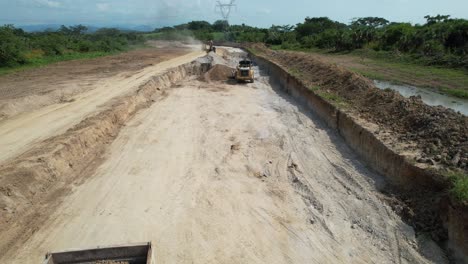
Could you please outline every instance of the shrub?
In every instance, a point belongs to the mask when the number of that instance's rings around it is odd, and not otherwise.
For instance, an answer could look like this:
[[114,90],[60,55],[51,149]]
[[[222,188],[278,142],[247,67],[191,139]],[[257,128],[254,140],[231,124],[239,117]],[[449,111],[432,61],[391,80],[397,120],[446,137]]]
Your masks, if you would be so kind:
[[457,201],[462,202],[468,202],[468,177],[466,174],[455,172],[453,172],[448,175],[450,179],[452,182],[452,187],[450,191],[450,192]]
[[0,28],[0,66],[13,66],[26,63],[26,59],[24,50],[26,49],[26,42],[25,38],[16,35],[12,26],[4,26]]
[[67,47],[67,41],[68,43],[67,37],[61,34],[55,33],[48,33],[46,34],[41,34],[37,36],[33,43],[34,47],[37,48],[42,49],[45,53],[45,55],[50,56],[60,55],[64,54],[65,51]]

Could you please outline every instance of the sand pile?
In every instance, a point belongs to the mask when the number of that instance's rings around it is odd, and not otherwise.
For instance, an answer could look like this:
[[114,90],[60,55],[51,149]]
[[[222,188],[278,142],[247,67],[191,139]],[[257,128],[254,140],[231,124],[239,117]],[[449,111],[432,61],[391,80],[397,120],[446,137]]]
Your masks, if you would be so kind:
[[235,72],[235,69],[225,65],[219,64],[215,64],[210,70],[200,77],[200,80],[208,82],[213,81],[223,81],[227,80],[232,77],[234,72]]

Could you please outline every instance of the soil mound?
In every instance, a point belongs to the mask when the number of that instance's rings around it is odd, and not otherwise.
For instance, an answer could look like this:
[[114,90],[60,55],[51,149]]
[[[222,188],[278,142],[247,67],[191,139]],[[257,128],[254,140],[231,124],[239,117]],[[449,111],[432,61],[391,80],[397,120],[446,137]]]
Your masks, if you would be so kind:
[[229,79],[232,76],[235,69],[225,65],[220,64],[216,64],[207,72],[200,78],[200,80],[208,82],[213,81],[225,81]]

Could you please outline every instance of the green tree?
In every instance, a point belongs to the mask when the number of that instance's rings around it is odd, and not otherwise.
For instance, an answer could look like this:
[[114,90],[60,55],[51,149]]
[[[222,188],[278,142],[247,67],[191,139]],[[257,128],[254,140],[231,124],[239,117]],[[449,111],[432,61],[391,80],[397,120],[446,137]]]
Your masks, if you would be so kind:
[[433,16],[427,15],[424,17],[427,21],[426,25],[430,25],[442,22],[446,22],[450,20],[450,15],[442,15],[438,14],[437,16]]
[[346,25],[332,20],[327,17],[323,17],[313,18],[307,17],[304,22],[305,23],[301,23],[297,24],[295,30],[297,33],[298,38],[302,38],[303,37],[322,33],[323,32],[330,29],[341,29],[346,28]]
[[121,33],[122,32],[118,29],[114,28],[102,28],[98,30],[95,33],[96,36],[101,36],[116,37],[120,35]]
[[79,36],[85,34],[88,29],[86,26],[80,25],[73,26],[67,27],[63,25],[62,25],[57,32],[58,32],[65,35],[74,36]]
[[218,20],[214,22],[212,27],[214,31],[222,32],[223,31],[227,31],[229,29],[229,25],[228,21],[224,20]]
[[385,26],[390,22],[384,18],[374,17],[365,17],[363,18],[359,18],[355,19],[351,22],[350,27],[353,33],[352,37],[354,44],[354,48],[362,48],[367,44],[373,42],[377,38],[379,30]]
[[71,34],[75,36],[79,36],[85,34],[87,32],[88,28],[86,26],[79,24],[81,25],[72,26],[70,27],[71,33]]
[[[26,39],[20,35],[25,32],[16,30],[12,25],[7,25],[0,28],[0,66],[13,66],[26,63],[26,59],[24,55],[24,51],[26,50]],[[19,32],[20,36],[14,34]]]
[[380,45],[383,50],[400,49],[400,44],[408,38],[415,33],[415,31],[412,25],[408,23],[393,23],[387,26],[386,26],[380,38]]
[[445,47],[454,53],[461,55],[468,55],[468,21],[459,19],[457,20],[453,20],[446,38],[444,42]]
[[212,29],[212,27],[210,23],[206,21],[191,21],[193,22],[189,22],[187,27],[189,30],[196,31],[200,30],[207,31],[211,31]]
[[44,51],[45,55],[50,56],[63,55],[67,47],[68,41],[67,37],[65,35],[55,32],[49,32],[51,33],[46,33],[38,34],[34,40],[33,43],[34,47],[40,49]]
[[377,28],[381,28],[385,26],[389,23],[389,21],[383,18],[377,17],[366,17],[362,18],[356,18],[351,22],[351,26],[357,27],[362,26],[376,29]]
[[285,25],[281,26],[277,25],[273,25],[268,29],[265,41],[266,43],[274,45],[279,45],[283,43],[284,42],[294,42],[296,38],[296,34],[293,31],[294,26],[290,25]]

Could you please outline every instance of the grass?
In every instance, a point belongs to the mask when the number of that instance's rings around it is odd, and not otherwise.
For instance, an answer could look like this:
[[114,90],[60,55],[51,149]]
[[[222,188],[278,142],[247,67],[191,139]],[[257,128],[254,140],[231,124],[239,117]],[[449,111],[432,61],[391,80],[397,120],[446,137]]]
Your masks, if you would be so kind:
[[50,64],[55,63],[62,61],[74,60],[81,59],[91,59],[95,58],[114,54],[115,53],[103,52],[92,52],[88,53],[72,53],[59,56],[46,56],[46,57],[30,59],[28,63],[26,64],[13,67],[0,67],[0,75],[3,75],[11,73],[29,69],[42,67]]
[[308,89],[312,91],[316,94],[323,98],[334,105],[340,108],[347,108],[349,105],[347,101],[343,98],[338,95],[335,94],[327,91],[321,90],[322,89],[321,87],[317,85],[312,85],[314,86],[309,86]]
[[325,51],[314,47],[310,48],[303,48],[299,46],[292,46],[288,48],[284,48],[283,45],[272,45],[268,47],[272,50],[280,50],[295,51],[311,53],[321,53],[325,54],[327,52]]
[[450,193],[452,197],[456,199],[456,201],[464,203],[468,202],[468,175],[462,172],[451,172],[445,175],[451,180],[452,184],[452,188],[450,189]]
[[455,89],[441,88],[440,90],[445,93],[455,97],[468,99],[468,91],[466,90],[459,89]]
[[340,97],[335,94],[324,91],[319,91],[318,94],[325,99],[329,101],[334,101],[334,102],[342,100]]
[[291,67],[291,68],[288,69],[289,73],[294,76],[298,78],[300,78],[304,75],[303,74],[299,69]]
[[403,82],[399,81],[396,79],[391,79],[390,81],[389,77],[384,74],[370,70],[367,70],[354,67],[349,67],[350,70],[354,72],[358,73],[370,79],[385,81],[388,81],[394,84],[403,84]]
[[[445,78],[448,82],[457,81],[461,85],[467,87],[467,89],[459,88],[450,88],[443,86],[434,85],[434,86],[429,85],[426,87],[437,89],[441,93],[460,98],[468,99],[468,82],[467,77],[463,74],[458,75],[455,73],[454,75],[453,69],[448,69],[449,73],[435,73],[434,71],[421,73],[421,72],[414,68],[410,68],[403,71],[410,72],[414,75],[413,78],[419,79],[423,79],[436,78],[442,81],[442,83]],[[416,84],[412,81],[405,78],[407,77],[390,76],[373,69],[362,69],[354,67],[348,67],[352,71],[358,73],[370,79],[383,81],[387,81],[393,84],[401,85],[405,84],[414,85]],[[436,69],[443,71],[448,70],[446,69]],[[401,67],[399,67],[398,71],[401,71]],[[392,66],[387,66],[388,69]]]
[[366,69],[352,69],[369,78],[373,79],[389,81],[396,84],[405,84],[416,85],[420,82],[428,83],[426,87],[436,89],[440,92],[456,97],[463,98],[468,98],[468,75],[465,71],[456,69],[442,68],[431,66],[426,66],[404,63],[398,63],[379,60],[374,60],[369,63],[370,67],[366,67]]
[[339,108],[345,108],[349,106],[348,102],[343,98],[340,96],[330,92],[317,90],[316,92],[318,95],[334,105]]
[[320,86],[316,85],[314,86],[308,87],[308,89],[314,92],[318,91],[322,88]]
[[213,37],[213,40],[216,41],[224,40],[225,38],[225,33],[223,32],[214,32],[212,33]]
[[370,62],[375,65],[383,66],[394,69],[398,69],[405,72],[410,73],[417,77],[421,77],[436,76],[442,79],[456,79],[463,82],[463,85],[468,85],[468,76],[467,71],[461,69],[445,68],[438,67],[434,66],[428,66],[410,63],[401,62],[387,61],[382,59],[378,59]]
[[[386,81],[396,84],[406,84],[416,86],[423,88],[429,88],[445,94],[460,98],[468,98],[468,71],[464,69],[458,69],[434,66],[428,66],[407,56],[397,56],[388,52],[377,52],[370,50],[356,50],[352,52],[331,52],[328,50],[321,50],[316,48],[308,49],[303,49],[295,48],[287,50],[300,51],[310,53],[314,53],[329,59],[331,62],[338,63],[345,67],[366,77],[372,79]],[[282,46],[273,46],[269,48],[277,50],[282,50]]]
[[162,36],[162,33],[160,32],[156,33],[148,33],[143,35],[146,40],[158,39],[159,38]]
[[255,55],[260,55],[261,53],[262,52],[258,50],[258,49],[250,47],[246,48],[247,51]]
[[[390,59],[379,57],[374,57],[370,55],[371,59],[367,59],[367,62],[361,61],[361,63],[364,67],[357,68],[350,67],[350,69],[372,79],[388,81],[397,84],[408,84],[418,86],[424,85],[426,87],[436,89],[440,92],[459,98],[468,98],[468,73],[464,70],[460,69],[444,68],[432,66],[427,66],[414,63],[404,62],[397,62],[396,59]],[[354,63],[359,63],[356,59]]]
[[[307,88],[312,91],[316,94],[323,98],[337,107],[342,108],[347,108],[349,105],[347,101],[345,99],[334,93],[322,90],[321,91],[321,87],[317,85],[314,85]],[[288,72],[293,76],[298,78],[302,78],[304,75],[302,71],[296,68],[292,67],[288,68]]]

